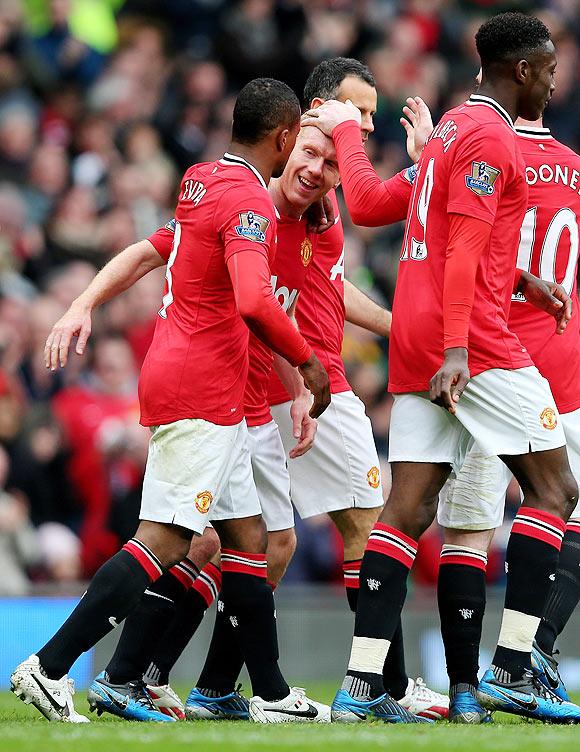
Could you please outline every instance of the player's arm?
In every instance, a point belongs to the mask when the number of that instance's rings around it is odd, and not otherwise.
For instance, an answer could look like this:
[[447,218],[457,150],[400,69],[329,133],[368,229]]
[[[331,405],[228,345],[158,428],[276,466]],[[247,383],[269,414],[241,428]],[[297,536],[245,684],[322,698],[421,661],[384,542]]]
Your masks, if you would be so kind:
[[381,306],[372,300],[349,281],[345,279],[344,284],[344,297],[346,320],[383,337],[389,338],[392,316],[391,312]]
[[430,399],[455,414],[456,405],[470,378],[468,366],[468,339],[470,319],[474,300],[477,269],[481,257],[488,244],[493,226],[484,220],[460,214],[449,214],[449,236],[446,254],[443,289],[444,363],[430,381]]
[[543,280],[533,275],[526,270],[516,269],[513,292],[519,292],[523,294],[528,302],[552,316],[556,321],[556,334],[563,334],[572,316],[572,300],[560,284]]
[[330,403],[330,390],[328,376],[325,370],[306,341],[294,326],[273,295],[268,260],[264,253],[251,248],[240,250],[227,258],[227,267],[232,283],[237,306],[240,314],[248,327],[257,337],[275,353],[279,354],[292,365],[298,367],[307,387],[314,394],[314,403],[310,411],[311,417],[318,417]]
[[126,248],[109,261],[98,273],[86,289],[71,305],[67,311],[52,328],[45,345],[45,367],[55,370],[59,364],[63,368],[67,362],[70,344],[73,336],[78,336],[75,352],[81,356],[91,332],[91,318],[93,310],[126,290],[153,269],[166,263],[149,240],[144,239]]

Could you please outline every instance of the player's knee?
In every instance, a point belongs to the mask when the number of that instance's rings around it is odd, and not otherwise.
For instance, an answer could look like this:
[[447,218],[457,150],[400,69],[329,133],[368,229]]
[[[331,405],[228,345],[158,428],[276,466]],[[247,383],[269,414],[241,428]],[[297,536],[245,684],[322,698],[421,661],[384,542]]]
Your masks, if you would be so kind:
[[544,491],[539,498],[541,504],[540,508],[565,520],[568,519],[578,503],[578,485],[571,471],[569,469],[560,473],[555,484],[549,484],[549,488]]
[[429,528],[435,518],[438,500],[438,495],[423,498],[415,504],[398,503],[398,501],[389,499],[380,517],[380,521],[392,526],[416,540]]
[[267,551],[268,573],[268,581],[276,585],[280,582],[291,560],[296,548],[297,539],[294,528],[286,530],[273,532],[268,534],[268,547]]
[[188,554],[188,558],[201,570],[209,561],[213,559],[220,549],[220,541],[215,529],[208,527],[202,536],[193,536]]
[[568,471],[563,479],[564,513],[564,519],[568,520],[571,515],[574,511],[578,503],[579,487],[571,471]]

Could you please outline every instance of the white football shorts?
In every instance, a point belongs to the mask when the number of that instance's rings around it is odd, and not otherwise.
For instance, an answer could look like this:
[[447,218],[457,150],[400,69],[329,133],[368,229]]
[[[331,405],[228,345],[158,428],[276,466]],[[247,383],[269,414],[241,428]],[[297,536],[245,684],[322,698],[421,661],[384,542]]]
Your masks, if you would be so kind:
[[[290,496],[290,482],[284,449],[276,423],[273,420],[264,425],[248,427],[248,443],[254,480],[262,513],[268,532],[284,530],[294,527],[294,514]],[[210,514],[210,520],[233,519],[248,516],[244,498],[237,495],[235,488],[227,484],[215,508]]]
[[[505,464],[495,456],[487,456],[478,445],[474,444],[467,454],[466,460],[455,478],[450,478],[441,491],[438,509],[438,523],[450,529],[479,530],[494,529],[503,523],[506,490],[513,476]],[[580,485],[580,409],[569,413],[559,414],[566,438],[569,463],[576,480]],[[571,517],[576,519],[580,518],[580,501]]]
[[[202,534],[212,514],[219,519],[228,519],[232,517],[227,506],[228,499],[234,498],[244,513],[235,516],[244,517],[262,514],[253,478],[246,420],[232,426],[222,426],[200,419],[185,419],[152,428],[147,463],[144,477],[140,519],[175,524]],[[220,507],[225,503],[227,512],[222,515]]]
[[[318,427],[313,447],[301,457],[287,460],[292,501],[301,518],[308,518],[319,514],[357,507],[364,508],[375,508],[383,506],[383,500],[379,461],[370,423],[361,400],[351,391],[331,395],[331,403],[318,420]],[[292,434],[292,422],[290,416],[291,401],[271,407],[271,413],[278,426],[286,455],[296,442]]]
[[455,415],[429,401],[428,392],[394,395],[394,403],[391,415],[389,461],[441,463],[448,463],[458,472],[473,441],[477,442],[485,455],[517,455],[557,448],[566,444],[563,427],[548,383],[534,366],[514,370],[492,369],[479,374],[471,379],[459,401]]

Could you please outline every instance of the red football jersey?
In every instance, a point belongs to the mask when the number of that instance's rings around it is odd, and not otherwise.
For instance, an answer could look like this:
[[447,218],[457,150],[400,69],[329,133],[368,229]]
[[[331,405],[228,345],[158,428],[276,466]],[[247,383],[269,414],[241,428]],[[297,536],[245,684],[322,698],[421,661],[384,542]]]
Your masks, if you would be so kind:
[[[277,248],[275,257],[271,264],[273,294],[286,312],[296,299],[302,288],[307,271],[313,260],[317,240],[319,236],[309,234],[306,219],[299,220],[282,216],[278,218],[277,233]],[[270,383],[277,384],[283,395],[281,402],[288,400],[287,393],[272,368],[272,351],[250,332],[249,349],[249,369],[244,401],[244,408],[247,424],[251,426],[263,425],[272,419],[269,408],[269,391]]]
[[470,216],[488,222],[492,227],[489,243],[480,260],[477,272],[474,303],[469,326],[469,367],[472,376],[492,368],[513,369],[532,365],[531,358],[516,336],[508,328],[507,321],[513,286],[520,228],[527,204],[527,190],[524,165],[511,119],[506,111],[491,98],[473,94],[466,103],[447,112],[433,131],[420,159],[406,226],[393,307],[393,321],[390,340],[390,369],[389,390],[395,393],[424,391],[443,362],[443,286],[450,213]]
[[[300,330],[327,371],[329,376],[332,394],[350,390],[341,356],[345,317],[344,298],[344,233],[335,192],[332,191],[328,194],[333,203],[336,219],[335,225],[318,237],[316,251],[307,273],[296,312],[296,317]],[[287,401],[289,397],[285,391],[278,391],[276,396],[272,392],[271,405]]]
[[579,247],[580,187],[580,156],[553,138],[547,128],[517,128],[520,148],[526,165],[526,175],[529,191],[528,206],[521,229],[517,266],[543,279],[560,283],[573,300],[573,314],[563,335],[556,335],[554,319],[527,302],[521,294],[513,295],[509,318],[509,326],[527,348],[535,364],[550,384],[558,408],[563,414],[580,408],[580,320],[577,284]]
[[143,364],[139,384],[142,425],[159,425],[187,418],[201,418],[219,425],[231,425],[243,420],[243,398],[248,366],[248,329],[238,312],[226,263],[231,256],[250,247],[269,258],[274,251],[276,222],[273,204],[261,175],[247,162],[239,157],[226,154],[220,161],[191,166],[183,177],[175,218],[165,232],[161,231],[148,238],[165,259],[168,235],[173,231],[172,249],[167,261],[166,287],[151,346]]

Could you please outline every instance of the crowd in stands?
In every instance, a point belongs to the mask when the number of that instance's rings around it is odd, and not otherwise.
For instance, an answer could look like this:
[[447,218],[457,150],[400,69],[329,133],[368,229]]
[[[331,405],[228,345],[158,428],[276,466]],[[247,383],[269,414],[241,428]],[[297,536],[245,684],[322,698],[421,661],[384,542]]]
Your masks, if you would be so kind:
[[[52,325],[112,255],[171,219],[180,175],[191,163],[219,158],[228,142],[235,92],[250,78],[267,75],[285,80],[300,93],[310,70],[322,59],[342,55],[363,59],[375,74],[380,102],[368,151],[381,176],[387,177],[408,164],[399,117],[406,96],[420,94],[432,109],[434,121],[445,109],[465,99],[473,88],[478,66],[473,40],[475,30],[488,14],[508,9],[534,10],[551,28],[558,52],[557,88],[545,119],[559,139],[576,149],[580,148],[580,17],[577,0],[496,2],[488,0],[2,0],[0,4],[0,562],[3,574],[0,591],[5,594],[25,594],[34,582],[66,583],[89,577],[134,531],[139,506],[141,479],[147,452],[148,430],[138,425],[137,385],[139,368],[151,338],[163,286],[163,272],[153,273],[95,315],[90,351],[84,357],[73,356],[63,371],[47,372],[42,349]],[[352,226],[345,213],[347,277],[387,306],[393,293],[403,227],[364,229]],[[354,391],[365,401],[386,467],[390,400],[386,391],[387,343],[348,325],[345,334],[344,356]],[[326,518],[298,524],[299,547],[287,579],[325,581],[337,577],[342,559],[338,539]],[[429,583],[435,579],[427,538],[417,578]]]

